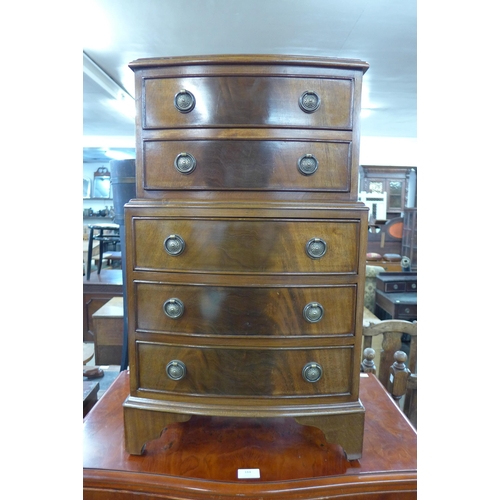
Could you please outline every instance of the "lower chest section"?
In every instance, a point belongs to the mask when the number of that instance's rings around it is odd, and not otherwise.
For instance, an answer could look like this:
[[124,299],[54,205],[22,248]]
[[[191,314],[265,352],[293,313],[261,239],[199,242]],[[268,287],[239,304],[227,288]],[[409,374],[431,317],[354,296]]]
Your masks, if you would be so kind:
[[285,404],[322,399],[346,401],[356,397],[360,334],[359,319],[362,315],[362,293],[364,282],[362,255],[363,233],[366,229],[366,211],[316,207],[242,207],[154,206],[128,207],[126,216],[127,246],[129,349],[131,364],[131,387],[133,395],[164,400],[216,401],[222,398],[259,405],[277,398]]

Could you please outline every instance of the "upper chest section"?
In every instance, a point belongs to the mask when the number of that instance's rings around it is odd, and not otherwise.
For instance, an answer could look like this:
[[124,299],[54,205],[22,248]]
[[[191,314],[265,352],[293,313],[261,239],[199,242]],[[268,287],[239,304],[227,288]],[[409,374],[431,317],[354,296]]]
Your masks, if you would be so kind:
[[258,56],[216,56],[201,58],[168,58],[139,60],[129,64],[136,74],[137,170],[137,195],[146,198],[167,198],[172,190],[186,197],[200,197],[205,192],[224,192],[226,197],[251,196],[272,199],[278,194],[294,201],[298,196],[349,201],[357,200],[359,117],[362,75],[368,66],[360,61],[334,59]]

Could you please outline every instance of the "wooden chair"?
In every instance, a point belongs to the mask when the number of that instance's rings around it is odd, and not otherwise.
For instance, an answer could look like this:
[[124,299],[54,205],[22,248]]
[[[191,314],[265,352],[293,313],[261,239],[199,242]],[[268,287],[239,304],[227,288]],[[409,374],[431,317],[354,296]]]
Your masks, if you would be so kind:
[[88,250],[87,266],[86,279],[89,280],[91,273],[91,265],[93,249],[93,241],[99,241],[99,256],[97,274],[100,274],[102,266],[104,247],[105,245],[110,244],[115,247],[120,241],[120,226],[117,224],[108,224],[88,224],[89,231]]
[[[363,359],[361,365],[361,371],[367,373],[375,373],[382,384],[399,404],[403,403],[403,410],[416,429],[417,425],[417,321],[411,322],[403,320],[386,320],[376,323],[370,323],[363,327]],[[380,367],[378,370],[374,361],[376,353],[372,346],[372,338],[378,335],[383,336],[379,363]],[[404,395],[404,402],[400,401]]]

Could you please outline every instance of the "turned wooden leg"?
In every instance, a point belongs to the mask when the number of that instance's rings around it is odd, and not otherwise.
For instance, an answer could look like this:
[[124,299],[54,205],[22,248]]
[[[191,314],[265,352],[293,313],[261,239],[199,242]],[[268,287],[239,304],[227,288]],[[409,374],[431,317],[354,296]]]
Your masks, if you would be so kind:
[[364,427],[364,410],[356,413],[343,413],[324,416],[312,416],[296,417],[295,419],[299,424],[317,427],[322,430],[325,435],[327,442],[334,444],[339,444],[343,448],[348,460],[355,460],[361,458],[362,454]]
[[133,408],[124,406],[125,447],[127,452],[133,455],[142,455],[147,442],[159,438],[165,428],[174,423],[179,422],[187,422],[191,417],[191,415]]

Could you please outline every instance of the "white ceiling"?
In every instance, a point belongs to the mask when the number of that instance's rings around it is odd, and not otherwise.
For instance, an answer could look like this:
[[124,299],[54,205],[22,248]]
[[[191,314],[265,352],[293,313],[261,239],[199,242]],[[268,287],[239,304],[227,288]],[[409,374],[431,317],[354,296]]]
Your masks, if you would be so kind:
[[[134,78],[128,64],[137,58],[221,54],[278,54],[341,57],[365,60],[370,65],[363,82],[361,136],[415,138],[417,131],[417,0],[171,0],[85,0],[84,11],[83,53],[89,60],[83,75],[83,109],[84,161],[110,161],[101,152],[106,148],[125,149],[134,154],[134,117],[118,110],[116,103],[130,101],[134,95]],[[96,72],[112,80],[108,85],[90,77],[92,64],[97,65]],[[116,90],[125,91],[125,95],[116,99]]]

